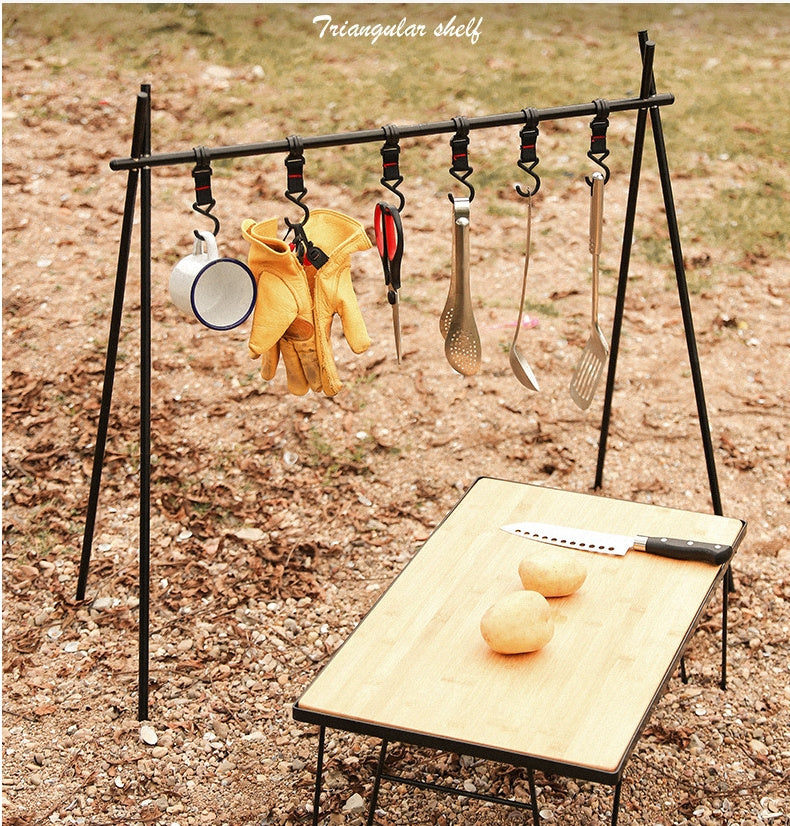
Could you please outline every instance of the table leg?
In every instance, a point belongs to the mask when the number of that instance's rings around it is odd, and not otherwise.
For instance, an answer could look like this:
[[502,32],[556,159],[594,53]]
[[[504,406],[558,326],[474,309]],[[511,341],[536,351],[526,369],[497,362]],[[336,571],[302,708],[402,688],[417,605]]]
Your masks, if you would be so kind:
[[528,770],[528,779],[530,795],[531,806],[533,813],[533,820],[534,826],[539,826],[540,820],[537,800],[537,796],[534,777],[534,770],[530,767]]
[[382,741],[375,779],[371,796],[367,821],[367,826],[373,826],[381,779],[385,763],[388,741],[384,738]]
[[616,783],[614,792],[613,807],[611,826],[617,826],[617,823],[619,808],[622,779]]
[[325,727],[321,726],[319,730],[319,737],[315,788],[313,806],[313,826],[318,826],[319,819],[320,801],[322,782],[323,764],[325,744]]
[[[723,601],[722,610],[722,650],[721,673],[721,681],[720,685],[722,690],[726,690],[727,686],[727,666],[728,606],[730,587],[730,582],[726,575],[723,579],[723,590],[722,597]],[[728,568],[728,574],[732,570]]]

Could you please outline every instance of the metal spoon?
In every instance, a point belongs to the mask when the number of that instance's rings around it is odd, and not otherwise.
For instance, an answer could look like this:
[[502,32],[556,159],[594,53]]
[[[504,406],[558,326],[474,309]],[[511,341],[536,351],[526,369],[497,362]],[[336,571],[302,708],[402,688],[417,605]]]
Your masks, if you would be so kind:
[[455,198],[453,205],[454,256],[453,261],[455,292],[455,298],[445,342],[445,353],[449,363],[458,372],[467,376],[475,375],[479,370],[481,363],[481,348],[479,336],[473,313],[469,271],[470,247],[469,233],[470,229],[470,198]]
[[530,253],[531,239],[532,205],[532,198],[530,194],[527,198],[527,216],[526,249],[519,314],[515,332],[509,354],[509,362],[514,374],[520,383],[531,390],[538,391],[539,387],[538,382],[532,370],[525,357],[517,347],[517,340],[522,324]]

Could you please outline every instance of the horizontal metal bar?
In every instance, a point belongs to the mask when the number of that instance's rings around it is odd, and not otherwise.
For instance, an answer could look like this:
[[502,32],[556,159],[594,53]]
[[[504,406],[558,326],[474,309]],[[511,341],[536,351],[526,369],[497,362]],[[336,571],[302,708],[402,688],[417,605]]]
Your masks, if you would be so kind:
[[[207,148],[204,157],[212,161],[289,152],[287,139],[267,142]],[[324,148],[381,141],[385,140],[384,127],[376,129],[305,137],[301,138],[304,149]],[[118,158],[110,161],[110,167],[113,171],[196,163],[196,155],[194,150],[152,155],[138,158]],[[611,113],[664,106],[674,103],[674,96],[670,92],[643,98],[629,98],[607,101]],[[597,113],[593,102],[535,110],[539,121],[558,120],[575,117],[592,116]],[[458,125],[452,120],[396,127],[399,138],[413,138],[455,132]],[[470,130],[517,125],[523,124],[526,120],[523,111],[505,114],[471,117],[467,121]]]

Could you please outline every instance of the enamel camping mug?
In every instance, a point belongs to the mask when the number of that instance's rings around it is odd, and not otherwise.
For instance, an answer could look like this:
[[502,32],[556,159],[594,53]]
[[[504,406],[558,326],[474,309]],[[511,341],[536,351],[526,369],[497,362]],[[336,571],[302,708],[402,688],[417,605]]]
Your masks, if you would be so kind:
[[235,259],[219,257],[215,236],[209,231],[198,231],[192,254],[181,259],[172,270],[169,283],[170,296],[174,304],[183,312],[193,314],[203,325],[216,330],[228,330],[238,326],[246,320],[255,306],[257,287],[253,274],[246,265]]

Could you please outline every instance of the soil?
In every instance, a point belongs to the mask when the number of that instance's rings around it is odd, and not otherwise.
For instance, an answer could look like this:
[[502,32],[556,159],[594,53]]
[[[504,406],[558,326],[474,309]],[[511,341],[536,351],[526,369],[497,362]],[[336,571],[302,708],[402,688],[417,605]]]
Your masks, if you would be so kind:
[[[109,159],[127,154],[135,87],[129,78],[96,79],[90,104],[79,97],[77,76],[51,75],[45,62],[17,51],[4,55],[4,85],[14,104],[4,107],[3,155],[3,821],[9,826],[54,823],[260,826],[310,821],[317,733],[291,720],[290,705],[475,478],[486,474],[588,492],[594,481],[603,391],[585,413],[571,403],[567,385],[590,328],[586,185],[581,175],[553,183],[536,196],[529,290],[533,303],[557,311],[533,311],[518,340],[541,382],[539,394],[519,386],[507,365],[523,268],[524,210],[515,193],[479,190],[472,208],[472,284],[483,351],[482,370],[471,378],[454,373],[445,358],[437,321],[447,293],[450,259],[449,180],[410,180],[404,217],[406,237],[402,293],[403,363],[395,361],[391,319],[376,249],[354,256],[353,283],[374,345],[362,355],[351,354],[335,323],[335,350],[344,388],[336,397],[288,395],[283,369],[266,384],[246,354],[249,323],[226,334],[209,331],[171,306],[166,283],[174,261],[191,251],[193,190],[185,167],[154,170],[150,730],[137,720],[139,388],[139,258],[135,233],[97,524],[85,601],[75,598],[127,175],[109,171]],[[721,605],[712,603],[687,652],[688,684],[675,677],[654,713],[624,776],[621,824],[790,824],[790,688],[788,684],[790,553],[787,548],[790,260],[735,261],[725,277],[691,295],[723,512],[748,521],[748,534],[735,559],[729,619],[729,689],[718,688]],[[636,254],[629,281],[602,495],[696,510],[712,508],[679,305],[672,277]],[[291,215],[280,163],[242,164],[236,174],[215,175],[222,254],[246,258],[241,219]],[[362,823],[378,751],[374,740],[334,732],[328,743],[324,809],[333,824]],[[503,823],[526,816],[504,808],[383,785],[377,823]],[[398,748],[406,772],[421,770],[464,788],[524,795],[524,777],[506,767]],[[603,822],[612,810],[610,789],[539,775],[540,818],[574,825]],[[609,337],[627,184],[621,176],[607,184],[601,317]],[[314,180],[308,202],[349,213],[372,230],[373,206],[383,193]],[[640,194],[640,220],[660,226],[663,216],[657,172],[648,154]],[[153,136],[190,104],[187,94],[155,103]],[[722,251],[703,249],[692,237],[683,247],[690,269]],[[218,125],[212,144],[248,143],[248,134]],[[425,140],[440,170],[446,168],[446,140]],[[675,201],[693,196],[698,180],[675,181]],[[479,137],[494,149],[502,135]],[[200,80],[222,85],[221,71]]]

